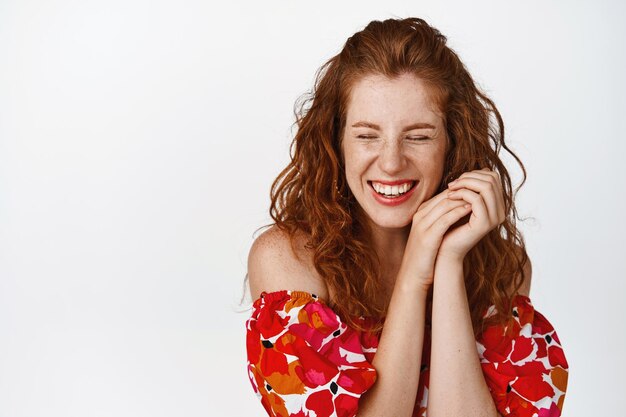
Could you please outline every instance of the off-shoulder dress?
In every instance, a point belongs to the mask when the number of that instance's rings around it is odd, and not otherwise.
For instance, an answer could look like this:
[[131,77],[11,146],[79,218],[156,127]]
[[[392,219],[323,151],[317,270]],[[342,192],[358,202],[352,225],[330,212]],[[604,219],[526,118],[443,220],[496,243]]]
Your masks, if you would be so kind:
[[[308,292],[284,290],[264,293],[253,303],[251,315],[246,322],[247,368],[252,387],[269,416],[292,417],[354,417],[357,413],[360,396],[376,382],[376,371],[372,364],[378,345],[378,337],[370,332],[361,332],[346,325],[322,298]],[[567,385],[569,368],[559,339],[553,327],[543,315],[534,309],[529,297],[517,294],[514,299],[510,318],[505,326],[490,326],[483,331],[476,341],[477,352],[486,381],[498,411],[503,417],[560,417]],[[425,333],[420,379],[413,417],[427,416],[430,354],[430,331],[427,325]],[[358,317],[365,328],[375,323],[372,318]],[[495,313],[493,305],[485,312],[485,316]]]

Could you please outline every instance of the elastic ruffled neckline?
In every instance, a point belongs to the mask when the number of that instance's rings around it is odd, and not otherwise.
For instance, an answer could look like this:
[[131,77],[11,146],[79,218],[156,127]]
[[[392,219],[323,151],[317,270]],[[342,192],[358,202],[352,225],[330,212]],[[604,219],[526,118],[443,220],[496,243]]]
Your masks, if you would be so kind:
[[[330,306],[327,300],[318,296],[317,294],[301,290],[277,290],[272,292],[262,291],[259,297],[253,303],[254,306],[258,306],[261,302],[262,299],[267,303],[288,297],[292,299],[298,299],[302,298],[314,301],[318,301],[328,306]],[[521,294],[516,294],[513,298],[514,301],[519,299],[532,306],[532,302],[529,296]],[[488,310],[492,307],[491,305]],[[514,302],[513,304],[518,304]]]
[[254,304],[260,303],[262,299],[268,302],[277,300],[285,297],[296,298],[302,298],[314,300],[319,301],[323,303],[328,305],[327,300],[316,295],[316,294],[305,291],[299,290],[276,290],[278,291],[267,292],[265,291],[261,292],[260,297],[254,301]]

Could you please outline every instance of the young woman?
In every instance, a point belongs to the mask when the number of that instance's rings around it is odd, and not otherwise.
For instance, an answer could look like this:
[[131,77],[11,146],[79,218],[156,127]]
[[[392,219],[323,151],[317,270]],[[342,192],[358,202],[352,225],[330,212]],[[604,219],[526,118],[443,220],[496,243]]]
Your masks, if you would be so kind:
[[252,386],[270,416],[392,416],[560,416],[568,379],[568,366],[558,336],[546,318],[534,309],[529,297],[531,268],[520,231],[515,227],[516,212],[510,177],[498,154],[503,147],[515,158],[527,179],[523,164],[504,143],[503,122],[493,102],[479,90],[456,54],[446,46],[446,38],[420,18],[374,21],[348,39],[343,49],[319,70],[313,93],[299,108],[291,161],[272,185],[270,213],[275,223],[254,241],[248,259],[248,273],[253,309],[247,324],[248,372]]

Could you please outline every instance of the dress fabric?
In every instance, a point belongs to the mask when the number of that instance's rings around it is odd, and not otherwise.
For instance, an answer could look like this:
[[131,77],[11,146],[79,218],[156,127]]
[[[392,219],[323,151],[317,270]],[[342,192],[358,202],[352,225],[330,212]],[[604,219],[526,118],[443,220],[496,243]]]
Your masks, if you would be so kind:
[[[361,332],[346,325],[324,300],[308,292],[283,290],[268,293],[264,291],[253,304],[251,316],[246,322],[247,368],[252,388],[269,416],[292,417],[352,417],[357,414],[360,396],[376,382],[376,371],[372,364],[378,344],[378,336],[367,332]],[[485,378],[498,412],[504,417],[559,417],[563,408],[569,368],[556,332],[544,316],[534,309],[529,297],[517,295],[514,299],[511,317],[505,326],[494,325],[485,329],[476,341],[477,351]],[[413,417],[427,417],[430,351],[430,330],[426,326],[419,385]],[[365,329],[376,323],[372,318],[358,317]],[[495,309],[493,305],[485,312],[485,317],[495,313]]]

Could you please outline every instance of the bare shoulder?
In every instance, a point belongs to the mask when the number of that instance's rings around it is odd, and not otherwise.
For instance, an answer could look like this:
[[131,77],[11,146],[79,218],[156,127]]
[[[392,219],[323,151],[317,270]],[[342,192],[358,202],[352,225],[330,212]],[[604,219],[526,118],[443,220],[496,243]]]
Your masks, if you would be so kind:
[[[532,276],[532,265],[529,256],[523,266],[523,282],[519,290],[518,289],[518,294],[523,294],[521,295],[529,296],[530,292]],[[517,247],[518,254],[521,256],[521,248]]]
[[322,299],[327,299],[328,293],[325,283],[313,266],[312,253],[304,247],[307,238],[301,234],[296,237],[295,246],[297,253],[293,250],[288,234],[274,225],[257,237],[252,244],[248,257],[248,276],[252,300],[258,299],[262,291],[270,292],[282,290],[297,290],[318,294]]

